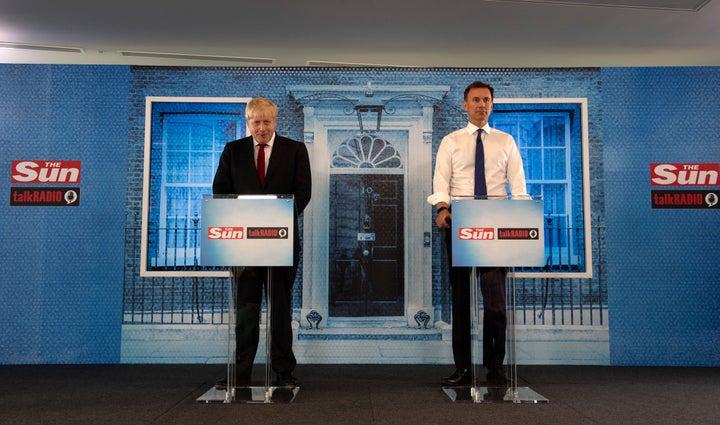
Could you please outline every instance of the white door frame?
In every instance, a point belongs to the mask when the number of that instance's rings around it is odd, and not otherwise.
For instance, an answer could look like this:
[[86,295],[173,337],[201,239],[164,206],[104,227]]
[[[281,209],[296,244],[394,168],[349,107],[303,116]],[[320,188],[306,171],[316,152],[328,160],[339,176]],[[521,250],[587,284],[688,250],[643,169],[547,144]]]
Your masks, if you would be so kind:
[[[306,328],[314,326],[319,319],[319,329],[329,326],[329,291],[328,250],[330,198],[329,193],[330,161],[333,153],[329,147],[328,133],[332,130],[359,130],[359,122],[351,106],[372,98],[372,102],[385,105],[393,113],[383,113],[381,131],[390,130],[406,131],[408,135],[407,146],[394,146],[404,158],[404,253],[405,299],[404,320],[408,327],[417,327],[423,323],[432,328],[436,309],[432,304],[432,252],[431,243],[432,209],[425,200],[432,190],[432,178],[433,100],[439,101],[448,93],[448,86],[367,86],[301,86],[289,87],[290,94],[303,105],[304,121],[304,137],[312,163],[313,194],[312,201],[303,213],[303,287],[300,326]],[[372,326],[378,327],[378,321],[373,319]],[[387,318],[396,324],[398,318]],[[367,318],[358,321],[360,326]],[[373,90],[369,97],[368,90]]]

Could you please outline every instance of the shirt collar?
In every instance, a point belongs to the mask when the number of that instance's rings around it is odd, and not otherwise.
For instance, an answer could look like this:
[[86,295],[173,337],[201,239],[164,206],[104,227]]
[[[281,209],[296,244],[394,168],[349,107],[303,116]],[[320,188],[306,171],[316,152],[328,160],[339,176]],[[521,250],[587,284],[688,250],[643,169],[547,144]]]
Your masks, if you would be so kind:
[[487,133],[489,134],[489,132],[491,128],[487,122],[483,127],[479,127],[469,122],[466,128],[466,130],[470,135],[475,134],[478,129],[481,128]]
[[[274,132],[270,140],[266,145],[272,148],[276,135]],[[253,142],[254,148],[257,148],[259,144],[253,137]]]

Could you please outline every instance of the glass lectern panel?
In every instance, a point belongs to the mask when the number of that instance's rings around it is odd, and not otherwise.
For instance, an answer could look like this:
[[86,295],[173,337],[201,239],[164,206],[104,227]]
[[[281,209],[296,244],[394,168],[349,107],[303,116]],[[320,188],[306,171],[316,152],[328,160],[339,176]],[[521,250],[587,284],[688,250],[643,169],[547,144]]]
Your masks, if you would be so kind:
[[[300,387],[271,387],[270,344],[272,340],[271,317],[271,303],[261,301],[272,299],[272,267],[293,267],[294,215],[294,197],[290,195],[204,195],[202,202],[202,218],[201,261],[202,266],[229,267],[227,321],[228,354],[226,379],[220,382],[196,401],[203,402],[289,403],[293,400]],[[264,352],[265,372],[261,380],[251,375],[257,352]],[[264,282],[264,297],[259,287],[256,302],[246,302],[247,285],[251,283]]]
[[[470,267],[471,343],[472,377],[470,386],[456,387],[444,387],[444,391],[453,401],[484,402],[547,402],[548,400],[527,387],[519,387],[517,375],[515,321],[516,314],[514,266],[544,266],[544,236],[543,201],[540,197],[519,196],[514,198],[502,197],[453,199],[451,204],[452,210],[451,236],[452,248],[452,267]],[[498,303],[489,299],[505,301]]]

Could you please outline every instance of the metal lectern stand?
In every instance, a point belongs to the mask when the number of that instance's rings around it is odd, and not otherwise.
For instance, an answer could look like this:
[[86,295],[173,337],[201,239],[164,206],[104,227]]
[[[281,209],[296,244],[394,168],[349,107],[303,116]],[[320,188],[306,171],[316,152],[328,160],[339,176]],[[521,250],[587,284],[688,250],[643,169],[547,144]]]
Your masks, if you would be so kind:
[[[271,385],[272,373],[271,354],[272,328],[271,324],[272,266],[292,266],[293,256],[293,197],[281,195],[245,196],[230,195],[226,196],[206,195],[203,199],[203,238],[201,246],[202,264],[214,266],[232,266],[228,283],[227,368],[226,385],[224,389],[213,387],[195,401],[208,403],[215,402],[230,403],[234,402],[253,403],[291,403],[299,391],[299,386],[287,387],[276,387]],[[264,326],[265,372],[263,386],[238,385],[236,372],[237,366],[236,328],[244,318],[237,315],[237,285],[234,273],[241,273],[244,267],[262,267],[267,271],[265,290],[265,311],[260,322],[260,330]],[[252,231],[259,231],[262,236],[254,240]],[[272,252],[272,256],[262,254]]]
[[[523,197],[521,201],[505,199],[499,200],[479,200],[471,199],[453,200],[452,242],[453,246],[453,266],[470,267],[471,321],[471,353],[472,365],[470,386],[444,386],[443,390],[453,402],[475,402],[547,403],[548,399],[529,388],[518,386],[516,350],[516,294],[514,266],[525,266],[544,265],[544,228],[542,199]],[[507,295],[507,322],[506,345],[507,385],[494,385],[484,381],[482,338],[483,314],[479,281],[476,267],[507,267],[506,289]]]

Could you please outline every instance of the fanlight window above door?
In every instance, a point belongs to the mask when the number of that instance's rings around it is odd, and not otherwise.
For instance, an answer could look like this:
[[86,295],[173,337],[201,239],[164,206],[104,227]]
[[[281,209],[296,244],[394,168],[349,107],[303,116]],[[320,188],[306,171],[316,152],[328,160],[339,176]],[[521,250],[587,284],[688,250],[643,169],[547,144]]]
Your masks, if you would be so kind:
[[402,160],[396,149],[388,142],[371,134],[363,134],[344,141],[333,154],[331,161],[331,168],[362,168],[366,169],[371,168],[402,168]]

